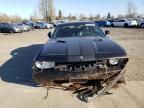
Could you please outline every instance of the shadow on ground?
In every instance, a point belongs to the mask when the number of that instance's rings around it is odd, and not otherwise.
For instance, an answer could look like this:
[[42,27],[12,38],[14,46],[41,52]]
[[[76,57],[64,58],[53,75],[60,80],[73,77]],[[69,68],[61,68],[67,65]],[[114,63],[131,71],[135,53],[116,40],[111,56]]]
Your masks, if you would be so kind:
[[14,35],[14,33],[5,33],[2,35]]
[[36,85],[32,82],[32,78],[31,71],[32,61],[35,55],[39,50],[42,46],[42,44],[35,44],[37,45],[32,45],[27,47],[23,47],[13,50],[11,53],[12,58],[10,59],[6,62],[0,67],[0,76],[1,80],[5,81],[6,82],[19,84],[31,86],[35,86]]

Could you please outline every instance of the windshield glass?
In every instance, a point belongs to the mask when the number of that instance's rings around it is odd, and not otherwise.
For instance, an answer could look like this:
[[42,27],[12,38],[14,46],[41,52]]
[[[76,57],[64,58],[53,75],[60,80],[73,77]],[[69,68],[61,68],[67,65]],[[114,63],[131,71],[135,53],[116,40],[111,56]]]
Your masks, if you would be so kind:
[[79,37],[94,36],[101,37],[105,37],[105,36],[101,29],[94,24],[74,24],[72,25],[61,25],[57,27],[55,31],[53,37],[54,35],[54,38],[69,37]]
[[17,28],[18,27],[20,26],[17,24],[11,24],[12,26]]
[[42,22],[37,22],[38,25],[44,25],[44,23]]

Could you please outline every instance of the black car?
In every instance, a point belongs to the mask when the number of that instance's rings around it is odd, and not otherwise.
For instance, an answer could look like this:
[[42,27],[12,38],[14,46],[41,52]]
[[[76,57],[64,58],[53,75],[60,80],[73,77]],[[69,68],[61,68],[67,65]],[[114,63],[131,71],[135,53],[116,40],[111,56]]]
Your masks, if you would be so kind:
[[[119,45],[109,38],[106,35],[110,33],[109,31],[105,31],[105,33],[94,23],[96,22],[73,22],[69,23],[59,24],[52,35],[51,31],[48,35],[50,39],[48,41],[40,50],[34,59],[32,69],[32,73],[34,81],[35,81],[43,86],[49,86],[47,87],[56,86],[60,86],[65,87],[69,89],[77,90],[83,87],[92,87],[92,90],[99,96],[105,93],[106,92],[115,84],[121,79],[125,71],[125,67],[128,61],[127,54],[125,50]],[[64,83],[70,83],[71,85],[67,87],[62,85]]]
[[19,33],[23,32],[21,28],[15,24],[9,23],[0,23],[0,34],[1,32],[4,33]]

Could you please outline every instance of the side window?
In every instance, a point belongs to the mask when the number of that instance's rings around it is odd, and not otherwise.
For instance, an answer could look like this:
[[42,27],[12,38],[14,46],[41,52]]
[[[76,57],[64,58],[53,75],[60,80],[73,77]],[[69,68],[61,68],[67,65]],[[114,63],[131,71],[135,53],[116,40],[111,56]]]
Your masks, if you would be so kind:
[[10,28],[10,25],[9,24],[5,24],[6,29],[7,28]]
[[119,20],[119,22],[125,22],[125,20]]
[[3,28],[4,24],[0,24],[0,28]]

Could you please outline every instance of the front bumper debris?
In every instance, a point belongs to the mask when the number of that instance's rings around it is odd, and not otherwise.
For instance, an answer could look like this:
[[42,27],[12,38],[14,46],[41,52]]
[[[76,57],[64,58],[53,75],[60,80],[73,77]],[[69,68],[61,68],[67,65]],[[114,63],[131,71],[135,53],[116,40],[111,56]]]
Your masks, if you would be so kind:
[[[128,62],[128,58],[126,57],[123,57],[119,58],[119,63],[116,65],[111,65],[108,63],[108,59],[102,60],[98,60],[89,62],[77,63],[58,63],[56,67],[52,69],[43,70],[36,68],[36,66],[34,64],[32,69],[33,73],[32,74],[35,81],[43,86],[50,87],[54,87],[56,86],[63,87],[70,90],[79,90],[86,87],[88,88],[87,90],[79,94],[79,98],[84,101],[87,102],[89,102],[98,96],[101,96],[113,87],[119,80],[123,75],[125,71],[124,72],[127,62]],[[67,87],[68,86],[63,86],[64,83],[71,83],[71,85]]]

